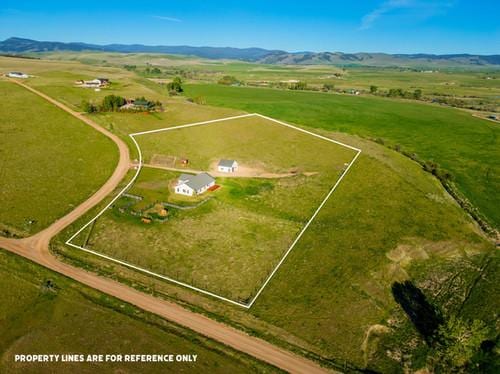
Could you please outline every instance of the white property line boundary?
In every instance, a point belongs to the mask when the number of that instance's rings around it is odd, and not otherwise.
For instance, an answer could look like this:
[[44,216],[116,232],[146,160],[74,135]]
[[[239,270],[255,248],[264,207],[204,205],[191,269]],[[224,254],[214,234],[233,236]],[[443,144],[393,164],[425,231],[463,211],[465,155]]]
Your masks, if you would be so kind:
[[[246,114],[187,124],[178,126],[133,133],[129,135],[137,149],[139,158],[139,162],[136,172],[128,184],[92,219],[84,225],[64,243],[70,246],[122,265],[170,282],[229,303],[248,309],[252,307],[256,300],[281,266],[307,229],[331,196],[360,154],[361,150],[346,144],[286,123],[257,113]],[[72,243],[70,242],[96,220],[124,193],[130,188],[137,178],[142,168],[143,163],[142,152],[135,138],[137,136],[160,132],[169,131],[236,119],[249,117],[256,116],[313,136],[348,148],[357,152],[329,192],[290,246],[276,266],[266,279],[258,291],[248,304],[242,303],[174,279],[148,270],[129,263],[103,254]]]

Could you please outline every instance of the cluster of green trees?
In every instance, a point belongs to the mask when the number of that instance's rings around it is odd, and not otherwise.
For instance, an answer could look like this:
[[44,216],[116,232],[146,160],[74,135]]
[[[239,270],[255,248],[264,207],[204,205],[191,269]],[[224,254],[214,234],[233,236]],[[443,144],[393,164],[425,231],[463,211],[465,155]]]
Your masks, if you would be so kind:
[[[121,107],[127,103],[126,99],[120,96],[116,95],[108,95],[103,98],[102,103],[96,104],[89,101],[83,100],[81,106],[82,110],[87,113],[108,112],[116,112],[122,110]],[[135,111],[149,111],[162,108],[161,102],[157,101],[152,101],[148,100],[144,97],[134,99],[134,106],[126,110]]]
[[496,343],[490,339],[490,331],[483,321],[477,320],[467,321],[455,316],[445,317],[439,309],[428,301],[423,292],[410,281],[395,282],[392,287],[393,297],[405,312],[415,328],[423,338],[428,346],[427,363],[432,372],[441,373],[455,373],[482,372],[489,370],[495,366],[495,354],[494,350]]
[[416,89],[412,92],[408,91],[405,91],[399,88],[392,88],[385,94],[389,97],[399,97],[403,98],[420,100],[422,97],[422,90],[418,89]]
[[121,106],[125,105],[126,99],[120,96],[116,95],[106,95],[100,104],[95,104],[89,101],[83,101],[81,105],[82,109],[88,113],[103,112],[107,112],[118,111]]
[[307,90],[308,88],[307,82],[303,81],[299,81],[299,82],[292,83],[288,83],[288,89],[293,90]]
[[327,92],[333,91],[335,89],[335,85],[331,83],[325,83],[324,85],[323,83],[322,91]]
[[182,85],[183,81],[182,81],[181,77],[177,76],[171,82],[167,84],[167,91],[168,89],[170,95],[176,95],[181,93],[184,91]]
[[150,68],[149,66],[144,70],[144,74],[146,75],[150,75],[157,76],[162,74],[162,70],[157,67]]
[[402,98],[411,99],[422,100],[422,89],[416,89],[412,92],[403,90],[400,88],[392,88],[387,91],[380,91],[376,85],[371,85],[369,89],[370,94],[391,97],[398,97]]
[[239,81],[236,77],[228,75],[226,75],[224,76],[218,80],[218,84],[225,85],[240,85],[242,82]]

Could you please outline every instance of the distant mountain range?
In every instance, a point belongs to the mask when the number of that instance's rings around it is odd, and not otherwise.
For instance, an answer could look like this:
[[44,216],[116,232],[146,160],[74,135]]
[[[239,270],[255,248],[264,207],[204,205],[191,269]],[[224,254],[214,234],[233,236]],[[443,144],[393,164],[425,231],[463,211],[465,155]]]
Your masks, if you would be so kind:
[[354,53],[330,52],[288,52],[280,50],[270,50],[259,48],[205,47],[179,46],[150,46],[138,44],[127,45],[119,44],[99,45],[76,42],[70,43],[32,40],[22,38],[12,37],[0,42],[0,52],[4,53],[19,54],[34,52],[74,51],[91,51],[133,53],[156,53],[193,56],[210,59],[230,59],[271,64],[310,65],[317,64],[327,64],[344,66],[349,65],[418,67],[416,66],[441,67],[498,67],[500,63],[500,55],[449,54],[445,55],[421,54]]

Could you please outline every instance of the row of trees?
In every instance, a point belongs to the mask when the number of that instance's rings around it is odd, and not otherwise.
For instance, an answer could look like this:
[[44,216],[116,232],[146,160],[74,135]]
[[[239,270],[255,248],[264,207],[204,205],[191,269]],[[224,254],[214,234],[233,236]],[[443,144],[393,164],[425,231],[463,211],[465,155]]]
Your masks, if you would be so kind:
[[[88,113],[107,112],[115,112],[123,110],[122,107],[127,104],[127,100],[121,96],[115,95],[106,95],[100,104],[96,104],[92,102],[84,100],[81,105],[83,111]],[[129,108],[124,110],[131,111],[149,111],[162,108],[161,102],[157,101],[152,101],[148,100],[144,97],[139,97],[134,100],[134,104]]]
[[422,97],[422,90],[420,89],[415,89],[413,92],[409,91],[402,90],[401,88],[392,88],[388,90],[390,91],[379,91],[377,86],[371,84],[370,89],[370,93],[374,95],[378,94],[378,95],[390,97],[397,97],[409,99],[413,99],[420,100]]

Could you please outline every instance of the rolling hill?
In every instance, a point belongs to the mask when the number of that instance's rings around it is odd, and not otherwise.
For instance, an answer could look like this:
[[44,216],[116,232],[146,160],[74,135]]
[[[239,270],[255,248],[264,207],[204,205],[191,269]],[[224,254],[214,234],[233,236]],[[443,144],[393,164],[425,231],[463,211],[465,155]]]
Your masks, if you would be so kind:
[[349,65],[372,66],[431,67],[435,68],[454,67],[470,68],[475,67],[483,67],[498,68],[500,64],[500,55],[481,55],[459,54],[438,55],[430,54],[403,54],[369,53],[315,52],[288,52],[280,50],[269,50],[261,48],[205,47],[181,46],[150,46],[139,44],[128,45],[124,44],[116,44],[100,45],[77,42],[70,43],[46,41],[39,41],[15,37],[12,37],[0,42],[0,52],[19,54],[38,52],[67,51],[98,51],[128,53],[152,53],[173,54],[193,56],[211,59],[230,59],[271,64],[294,65],[311,65],[322,64],[344,66]]

